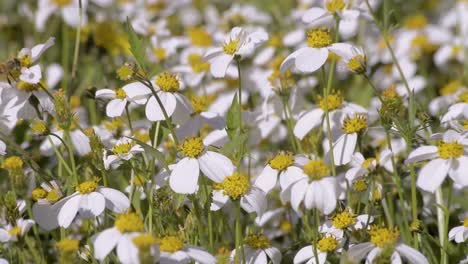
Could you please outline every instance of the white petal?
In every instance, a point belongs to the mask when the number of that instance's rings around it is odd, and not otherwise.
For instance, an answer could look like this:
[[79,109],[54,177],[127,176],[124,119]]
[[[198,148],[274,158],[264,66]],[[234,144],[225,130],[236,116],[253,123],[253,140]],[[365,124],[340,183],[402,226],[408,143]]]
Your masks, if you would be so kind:
[[222,190],[215,190],[214,192],[213,190],[212,201],[212,202],[210,206],[210,210],[212,211],[216,211],[222,208],[229,200],[229,196],[225,195],[224,195]]
[[250,192],[245,195],[241,198],[240,203],[243,209],[248,212],[250,213],[252,212],[256,212],[258,216],[261,216],[266,209],[267,203],[266,198],[266,194],[261,190],[257,188],[253,187],[254,188],[251,188]]
[[335,165],[344,165],[350,162],[356,146],[357,138],[358,137],[356,133],[351,133],[353,134],[344,134],[338,138],[338,140],[334,143],[333,150]]
[[301,179],[307,178],[307,176],[303,173],[301,169],[295,166],[291,166],[287,168],[285,172],[280,173],[279,179],[280,185],[283,190],[286,189],[292,184],[296,182]]
[[135,245],[131,241],[129,236],[121,236],[118,242],[117,247],[117,255],[119,259],[122,264],[131,264],[138,263],[139,261],[139,252]]
[[280,264],[281,262],[282,257],[281,253],[277,248],[271,247],[266,249],[265,250],[265,251],[269,258],[271,260],[273,264]]
[[96,259],[101,260],[101,261],[105,259],[108,254],[112,251],[121,237],[122,235],[117,229],[113,227],[105,230],[95,236],[93,243],[94,247],[94,254],[96,258]]
[[98,190],[99,194],[100,193],[105,197],[106,201],[106,208],[107,208],[112,211],[118,213],[122,213],[126,211],[130,206],[130,202],[126,195],[123,193],[117,190],[111,188],[101,187]]
[[233,56],[232,55],[224,54],[224,53],[210,60],[210,70],[212,74],[215,78],[224,78],[225,75],[228,67],[232,60],[233,60]]
[[369,253],[366,259],[366,263],[374,263],[374,259],[380,255],[382,251],[383,250],[377,247],[373,249],[372,249]]
[[76,195],[72,197],[67,201],[65,203],[60,210],[58,216],[58,220],[59,226],[66,228],[68,228],[74,219],[78,211],[80,204],[81,199],[82,195]]
[[403,244],[400,244],[396,246],[396,250],[405,258],[411,263],[414,264],[427,264],[429,263],[425,256],[423,255],[418,251],[410,247]]
[[464,156],[461,156],[461,157],[453,161],[452,164],[449,174],[452,179],[455,183],[460,185],[463,187],[467,187],[468,185],[468,157]]
[[235,168],[230,159],[219,153],[211,151],[206,151],[206,153],[199,157],[200,167],[201,171],[203,172],[205,176],[218,183],[223,181],[224,178],[233,174],[235,170]]
[[417,181],[417,186],[422,189],[429,192],[433,193],[442,183],[446,177],[450,167],[450,160],[438,159],[433,160],[428,163],[420,170],[419,175]]
[[32,210],[34,218],[34,219],[39,226],[45,230],[48,231],[52,230],[58,227],[58,213],[60,208],[47,204],[43,204],[35,203],[33,206]]
[[196,247],[192,246],[190,246],[186,248],[186,251],[189,256],[196,261],[203,264],[212,264],[216,263],[216,258],[212,255],[201,248]]
[[325,48],[315,49],[317,48],[302,48],[300,53],[296,55],[295,64],[296,68],[302,72],[307,73],[314,72],[324,65],[328,57],[329,51]]
[[358,263],[364,258],[365,258],[369,251],[376,247],[370,242],[365,242],[367,243],[363,243],[355,245],[350,247],[348,251],[348,255],[350,259],[351,260]]
[[120,117],[122,114],[126,106],[127,102],[127,100],[115,99],[109,102],[106,107],[106,115],[109,117]]
[[140,82],[135,82],[126,85],[121,88],[125,91],[125,92],[128,98],[132,101],[138,104],[143,104],[146,102],[147,98],[151,93],[151,90]]
[[291,188],[291,205],[293,209],[297,212],[299,211],[299,207],[300,203],[304,200],[304,197],[308,188],[307,179],[303,179],[295,183]]
[[114,90],[108,89],[100,89],[95,92],[95,98],[112,99],[114,99],[116,95]]
[[436,146],[421,146],[411,152],[405,162],[406,163],[412,163],[434,158],[437,157],[438,150]]
[[71,131],[70,135],[73,145],[75,151],[78,155],[83,156],[89,153],[91,150],[90,142],[88,137],[80,130],[76,130],[72,132]]
[[94,216],[98,216],[104,211],[105,207],[105,199],[103,195],[97,192],[93,192],[86,195],[83,195],[80,202],[80,209],[86,210],[91,212]]
[[317,7],[314,7],[309,9],[303,14],[302,19],[302,21],[307,24],[312,23],[322,18],[326,15],[327,15],[328,11],[325,9]]
[[295,63],[297,56],[302,53],[302,48],[296,51],[295,51],[286,57],[284,61],[281,63],[280,67],[280,71],[282,74],[292,67]]
[[300,264],[305,262],[312,258],[314,258],[314,250],[312,246],[310,245],[311,246],[307,246],[299,250],[296,254],[294,258],[294,264]]
[[[160,121],[165,120],[163,113],[155,97],[151,96],[148,101],[146,105],[145,114],[146,112],[146,117],[151,121]],[[170,117],[173,113],[177,104],[175,97],[172,94],[168,93],[159,92],[158,95],[164,108],[165,109],[168,116]]]
[[319,126],[322,122],[322,118],[324,113],[322,109],[321,108],[317,108],[307,113],[298,120],[294,128],[294,135],[301,140],[305,137],[305,135],[311,131],[313,129]]
[[198,188],[198,180],[200,169],[198,160],[186,157],[178,162],[173,169],[169,179],[170,186],[173,191],[177,193],[186,194],[191,194],[196,192]]
[[277,170],[273,169],[268,165],[267,164],[260,174],[256,179],[254,185],[261,189],[262,190],[266,193],[267,193],[272,190],[275,186],[277,181],[278,176],[278,172]]

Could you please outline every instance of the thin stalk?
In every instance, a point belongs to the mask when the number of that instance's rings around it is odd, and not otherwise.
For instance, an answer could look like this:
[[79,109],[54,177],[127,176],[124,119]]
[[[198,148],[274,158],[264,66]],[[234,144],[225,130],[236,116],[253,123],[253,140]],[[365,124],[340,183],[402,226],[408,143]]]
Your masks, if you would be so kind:
[[133,130],[132,122],[129,109],[129,104],[127,103],[125,107],[126,114],[128,122],[129,128],[132,135],[134,131]]
[[47,138],[49,141],[52,147],[60,162],[62,164],[69,174],[69,175],[73,175],[73,173],[72,171],[61,154],[58,149],[53,142],[50,136],[47,136]]
[[439,240],[441,248],[441,258],[440,263],[443,264],[447,264],[448,262],[448,256],[445,250],[444,249],[444,243],[445,237],[444,239],[445,233],[445,219],[444,214],[445,216],[444,210],[440,207],[444,206],[443,195],[442,189],[440,186],[436,191],[435,195],[437,207],[437,220],[438,226]]
[[314,239],[314,243],[313,247],[314,249],[314,253],[315,263],[319,263],[318,252],[317,246],[319,233],[320,222],[319,211],[316,209],[314,209],[314,218],[315,216],[314,225],[314,234],[315,232]]
[[239,127],[242,132],[242,129],[242,91],[242,84],[241,73],[240,58],[239,58],[237,59],[236,60],[237,64],[238,76],[238,95],[239,111]]
[[299,144],[297,144],[293,131],[292,123],[288,113],[288,110],[286,105],[288,104],[288,101],[286,97],[282,97],[282,102],[284,114],[286,121],[287,128],[288,132],[289,139],[294,152],[297,153]]
[[394,222],[393,221],[392,216],[389,211],[388,205],[385,197],[381,201],[382,206],[387,222],[390,228],[394,226]]
[[71,78],[72,80],[75,79],[77,70],[78,60],[79,56],[80,40],[81,31],[82,17],[82,2],[83,1],[79,0],[79,23],[76,30],[75,43],[74,49],[74,53],[72,69]]
[[73,176],[74,184],[77,185],[78,185],[78,176],[76,168],[75,159],[73,149],[73,144],[71,140],[70,131],[68,130],[64,130],[64,136],[65,140],[69,143],[66,146],[68,152],[71,165],[72,173],[73,171]]
[[[154,197],[154,193],[155,185],[154,187],[152,183],[150,191],[148,214],[149,218],[149,232],[152,233],[153,229],[153,209]],[[159,120],[156,124],[155,134],[154,136],[153,147],[156,148],[157,146],[157,140],[159,136],[160,128],[160,123]],[[154,166],[151,167],[154,168]]]
[[69,36],[68,29],[66,23],[62,21],[61,31],[62,43],[62,49],[61,53],[62,57],[62,68],[64,69],[63,74],[61,86],[65,91],[66,94],[68,94],[68,89],[69,69]]
[[236,207],[236,213],[235,232],[235,259],[234,263],[237,264],[241,263],[240,262],[239,257],[242,253],[240,252],[244,250],[241,249],[242,246],[241,244],[242,242],[242,236],[241,217],[241,212],[240,201],[235,201]]
[[[443,246],[443,250],[447,255],[448,243],[448,233],[449,225],[450,211],[450,207],[452,200],[452,192],[453,188],[452,183],[451,181],[448,188],[447,199],[447,204],[446,208],[447,210],[445,216],[445,221],[444,232],[443,239],[444,237]],[[447,264],[448,262],[448,256],[446,256],[447,260]]]
[[[331,87],[331,81],[333,78],[333,73],[330,72],[326,88],[325,85],[323,91],[324,100],[326,100],[324,112],[325,112],[326,130],[328,140],[329,148],[329,152],[332,171],[332,175],[336,177],[336,170],[334,161],[333,144],[333,139],[331,133],[331,127],[327,100],[328,96],[329,87]],[[322,75],[325,76],[325,71],[323,67],[322,70]],[[332,72],[334,71],[334,67],[329,69]]]

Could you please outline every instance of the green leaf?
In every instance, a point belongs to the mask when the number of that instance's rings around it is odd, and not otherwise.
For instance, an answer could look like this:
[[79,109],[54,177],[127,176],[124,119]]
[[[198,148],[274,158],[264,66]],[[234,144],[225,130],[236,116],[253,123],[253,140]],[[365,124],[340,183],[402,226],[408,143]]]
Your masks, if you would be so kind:
[[235,132],[239,129],[241,121],[240,118],[240,110],[241,112],[240,106],[238,100],[238,95],[236,94],[233,99],[232,103],[228,110],[226,117],[226,124],[227,122],[226,130],[230,139],[233,141],[233,139]]
[[144,150],[146,154],[148,154],[157,159],[166,170],[169,171],[169,169],[166,163],[164,156],[165,155],[158,150],[147,144],[146,143],[135,138],[130,137],[126,137],[133,140],[137,142]]
[[133,55],[139,67],[145,70],[145,49],[146,43],[147,42],[142,39],[140,39],[136,33],[131,25],[130,21],[127,17],[126,27],[127,27],[128,40],[130,45],[130,51]]

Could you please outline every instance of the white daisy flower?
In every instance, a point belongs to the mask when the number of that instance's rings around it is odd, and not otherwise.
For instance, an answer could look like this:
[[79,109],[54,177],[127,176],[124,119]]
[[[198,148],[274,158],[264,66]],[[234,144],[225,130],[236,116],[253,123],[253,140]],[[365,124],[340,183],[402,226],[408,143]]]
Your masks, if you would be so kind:
[[112,149],[112,154],[107,156],[107,151],[104,152],[103,162],[106,169],[109,169],[112,164],[116,164],[118,167],[122,162],[127,161],[134,157],[134,155],[140,153],[144,152],[144,149],[139,145],[135,143],[132,139],[126,138],[120,138],[114,145]]
[[330,171],[326,163],[320,159],[312,159],[305,162],[302,168],[303,173],[296,177],[283,186],[281,196],[289,198],[292,207],[298,214],[302,215],[300,207],[301,203],[303,203],[306,209],[316,208],[321,212],[327,215],[334,211],[336,207],[337,191],[337,185],[336,178],[330,176]]
[[[356,114],[352,117],[346,116],[343,120],[342,125],[342,129],[344,133],[333,143],[333,150],[334,164],[338,166],[340,165],[344,165],[350,162],[353,156],[357,142],[359,134],[363,132],[368,127],[367,120],[367,115],[359,113],[361,114]],[[327,153],[327,158],[329,158],[329,153]]]
[[17,57],[20,62],[21,62],[21,66],[24,67],[28,68],[34,64],[40,57],[44,52],[55,44],[55,38],[51,37],[44,43],[38,44],[31,48],[24,48],[20,50]]
[[[65,0],[61,1],[47,0],[38,0],[38,7],[37,11],[35,15],[35,24],[36,28],[39,32],[43,32],[46,28],[46,24],[49,16],[59,11],[61,15],[66,24],[72,27],[78,27],[80,20],[80,15],[79,0]],[[82,3],[82,25],[86,25],[87,17],[86,12],[88,1],[84,0]],[[94,0],[94,2],[99,2],[98,0]]]
[[350,246],[348,253],[350,260],[355,262],[359,262],[364,258],[366,258],[366,263],[371,263],[384,252],[393,252],[393,254],[389,257],[392,264],[402,263],[401,257],[407,259],[409,263],[418,264],[427,264],[429,263],[425,256],[418,251],[398,241],[399,237],[399,231],[395,228],[389,228],[373,225],[369,231],[370,237],[370,242],[367,242]]
[[23,237],[30,229],[34,224],[35,223],[33,220],[27,219],[22,219],[22,218],[16,220],[16,225],[14,226],[10,224],[9,224],[2,228],[0,228],[0,242],[18,241],[18,238]]
[[172,71],[177,72],[182,74],[184,81],[188,86],[193,87],[197,87],[201,82],[206,75],[206,73],[210,68],[210,63],[203,60],[203,49],[190,47],[183,51],[180,58],[181,64],[176,66],[172,68]]
[[67,229],[78,214],[82,217],[89,218],[98,216],[103,213],[105,208],[117,213],[122,213],[128,209],[130,205],[130,201],[124,194],[117,190],[110,188],[98,186],[98,184],[94,181],[87,181],[79,184],[76,188],[76,192],[68,196],[57,202],[54,206],[59,207],[58,220],[58,225]]
[[57,182],[55,181],[48,182],[50,183],[45,182],[41,183],[40,187],[33,190],[31,194],[33,201],[37,201],[35,202],[32,208],[34,219],[39,226],[45,230],[49,231],[54,229],[58,227],[58,214],[61,208],[57,206],[52,206],[61,199],[63,195]]
[[[317,241],[317,249],[315,250],[313,245],[306,246],[298,251],[295,256],[293,262],[295,264],[300,264],[304,263],[311,264],[325,264],[328,254],[336,251],[340,249],[340,240],[336,238],[331,234],[325,234],[321,239]],[[316,263],[316,256],[318,260],[318,263]],[[317,256],[314,255],[317,254]]]
[[343,211],[336,214],[329,220],[320,226],[319,232],[322,233],[332,234],[335,238],[340,239],[344,238],[345,231],[354,231],[362,229],[365,227],[370,228],[370,224],[373,222],[374,218],[369,215],[361,215],[357,216],[352,213],[351,209],[347,209]]
[[116,90],[106,89],[101,89],[96,91],[95,98],[111,99],[106,107],[106,113],[108,117],[117,117],[121,116],[126,107],[128,102],[133,102],[137,104],[142,105],[146,103],[147,98],[151,92],[147,87],[140,83],[138,82],[128,84]]
[[[264,264],[269,263],[276,264],[280,264],[282,257],[281,252],[277,248],[272,246],[270,239],[265,236],[261,234],[252,234],[247,236],[244,240],[244,251],[246,263],[253,263]],[[231,254],[231,259],[234,260],[235,256],[236,250],[233,250]]]
[[468,171],[468,157],[466,148],[468,147],[468,142],[466,139],[466,135],[458,133],[452,130],[449,130],[441,135],[434,134],[433,137],[439,139],[438,146],[422,146],[412,151],[405,162],[408,164],[427,160],[431,160],[420,169],[416,185],[423,190],[433,193],[443,182],[448,174],[455,183],[464,187],[468,186],[468,179],[466,176],[466,171]]
[[464,218],[462,222],[463,224],[455,227],[450,230],[448,235],[450,241],[454,240],[457,243],[462,243],[468,239],[468,216]]
[[351,182],[363,176],[368,174],[374,170],[375,170],[378,164],[376,159],[375,158],[371,158],[365,159],[363,155],[359,152],[357,152],[352,155],[351,162],[350,161],[351,168],[346,171],[345,176],[347,180]]
[[235,57],[244,58],[252,55],[257,46],[258,46],[268,39],[268,34],[263,30],[258,30],[251,33],[240,27],[233,27],[228,38],[226,38],[222,48],[215,48],[208,50],[204,57],[205,60],[210,62],[210,70],[213,76],[217,78],[224,78],[229,65]]
[[[155,77],[152,81],[154,83],[156,92],[168,116],[169,117],[173,117],[175,123],[182,123],[188,119],[193,110],[186,97],[177,91],[183,88],[183,84],[180,80],[177,75],[168,72],[164,72]],[[147,102],[145,113],[149,121],[161,121],[165,119],[163,111],[154,95],[151,95]]]
[[216,264],[216,258],[212,255],[201,248],[193,246],[188,245],[184,245],[183,241],[177,236],[164,236],[166,237],[159,238],[157,242],[159,246],[160,254],[160,264],[183,263],[187,263],[191,260],[195,261],[195,263],[206,264]]

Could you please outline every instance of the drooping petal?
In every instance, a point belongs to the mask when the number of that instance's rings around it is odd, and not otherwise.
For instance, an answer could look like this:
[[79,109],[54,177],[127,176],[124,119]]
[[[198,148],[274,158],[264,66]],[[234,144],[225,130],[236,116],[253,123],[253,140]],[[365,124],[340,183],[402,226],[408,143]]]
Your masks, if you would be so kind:
[[366,242],[364,243],[358,244],[350,247],[348,251],[348,257],[354,262],[359,263],[361,260],[365,258],[368,253],[369,252],[374,248],[375,248],[374,244],[370,242]]
[[278,249],[274,247],[271,247],[264,250],[266,254],[267,254],[269,258],[272,262],[274,264],[280,264],[281,262],[282,257],[281,253]]
[[106,114],[107,116],[112,118],[115,117],[120,117],[122,114],[126,106],[127,102],[127,101],[125,98],[124,100],[118,99],[114,99],[109,102],[106,107]]
[[449,174],[452,179],[455,183],[460,185],[463,187],[467,187],[468,185],[468,157],[464,156],[462,156],[452,162],[452,165]]
[[206,151],[206,153],[199,157],[200,167],[201,171],[209,178],[217,183],[222,182],[224,178],[233,174],[235,170],[235,168],[230,159],[219,153],[211,151]]
[[303,179],[301,180],[296,182],[291,188],[291,205],[293,209],[297,212],[299,211],[299,207],[300,203],[304,200],[304,197],[308,188],[307,179]]
[[186,252],[191,258],[199,263],[206,264],[212,264],[216,263],[216,258],[212,255],[201,248],[193,246],[189,246],[186,248]]
[[448,172],[450,168],[450,160],[438,159],[433,160],[428,163],[420,170],[419,175],[417,181],[417,186],[422,189],[429,192],[433,193],[442,183],[446,177]]
[[300,71],[304,73],[309,73],[314,72],[324,65],[328,57],[329,53],[328,48],[322,48],[318,49],[305,47],[307,48],[302,48],[300,53],[296,56],[295,62],[296,68]]
[[198,179],[200,171],[199,163],[197,159],[190,158],[186,157],[178,162],[173,169],[169,179],[170,186],[173,191],[177,193],[186,194],[190,194],[195,193],[198,189]]
[[210,70],[212,74],[215,78],[224,78],[225,75],[228,67],[232,60],[233,60],[233,56],[223,53],[218,56],[210,60]]
[[76,195],[67,200],[61,208],[58,215],[58,222],[59,226],[66,228],[68,228],[74,219],[80,207],[81,195]]
[[274,169],[273,169],[268,165],[267,165],[256,179],[254,185],[261,189],[262,190],[266,193],[267,193],[272,190],[275,186],[277,181],[278,175],[278,171]]
[[405,163],[410,164],[408,163],[413,163],[429,159],[432,159],[437,157],[437,152],[438,150],[436,146],[421,146],[411,152],[405,162]]
[[125,236],[121,236],[118,242],[117,247],[117,255],[119,259],[122,264],[129,264],[138,263],[139,261],[139,252],[135,245],[132,242],[129,236],[123,235]]
[[313,246],[309,245],[299,250],[296,254],[293,261],[294,261],[294,264],[301,264],[307,261],[312,258],[314,258],[314,251]]
[[319,126],[322,122],[323,115],[324,113],[322,109],[321,108],[317,108],[302,116],[297,122],[294,128],[294,135],[301,140],[305,137],[305,135],[311,131],[313,129]]
[[105,197],[106,201],[106,208],[107,208],[112,211],[118,213],[122,213],[126,211],[130,206],[130,202],[126,195],[123,193],[117,190],[111,188],[101,187],[98,190],[99,194],[100,193]]
[[351,133],[353,134],[344,134],[338,138],[338,140],[334,143],[333,148],[333,153],[335,164],[336,165],[344,165],[350,162],[356,146],[357,140],[358,135],[355,133]]
[[427,264],[429,263],[426,257],[418,251],[410,247],[403,244],[400,244],[396,246],[396,250],[405,258],[411,263],[414,264]]
[[105,199],[103,195],[97,192],[92,192],[90,193],[82,196],[80,203],[80,208],[81,210],[85,210],[91,212],[94,216],[98,216],[104,211],[105,207]]
[[[151,121],[160,121],[165,120],[163,112],[154,96],[151,96],[148,101],[146,105],[145,114],[146,112],[146,117]],[[175,98],[172,94],[168,93],[164,93],[160,92],[158,95],[164,108],[165,108],[167,115],[170,117],[175,110],[177,103]]]
[[96,259],[101,260],[101,261],[105,259],[108,254],[112,251],[117,244],[122,235],[117,229],[113,227],[105,230],[95,236],[93,243],[94,247],[94,254],[96,258]]

